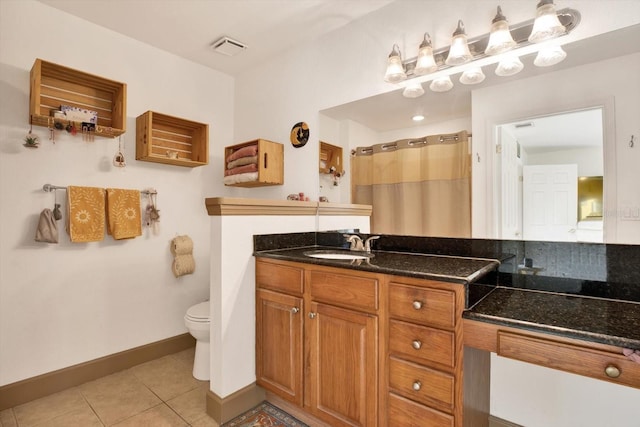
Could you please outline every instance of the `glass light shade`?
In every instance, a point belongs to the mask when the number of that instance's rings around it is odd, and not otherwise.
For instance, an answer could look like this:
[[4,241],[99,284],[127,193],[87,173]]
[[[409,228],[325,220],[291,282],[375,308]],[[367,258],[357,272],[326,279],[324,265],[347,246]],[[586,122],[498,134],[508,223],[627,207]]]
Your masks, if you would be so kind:
[[524,66],[523,64],[517,56],[507,57],[500,61],[495,71],[496,75],[503,77],[514,75],[518,73],[523,70]]
[[551,46],[544,49],[541,49],[534,60],[534,65],[539,67],[543,67],[552,66],[557,64],[561,62],[565,59],[567,55],[565,51],[559,46]]
[[528,41],[532,43],[537,43],[557,37],[565,33],[566,29],[559,20],[552,0],[541,0],[537,8],[535,21],[530,35]]
[[490,55],[496,55],[512,49],[516,46],[516,42],[513,39],[510,32],[508,23],[501,10],[502,9],[498,5],[496,17],[494,18],[491,26],[489,42],[485,50],[485,54]]
[[389,83],[397,83],[406,79],[407,77],[402,61],[401,56],[399,50],[395,44],[392,51],[389,55],[388,59],[387,68],[384,78],[385,81]]
[[438,67],[434,59],[432,46],[429,34],[425,32],[424,39],[419,48],[416,64],[414,71],[414,75],[424,75],[436,71]]
[[463,72],[459,80],[461,84],[469,85],[481,83],[486,78],[480,67],[475,67],[467,70]]
[[445,92],[450,90],[453,88],[453,84],[449,76],[444,76],[433,80],[429,87],[431,91],[436,92]]
[[453,36],[449,52],[445,63],[450,66],[454,66],[463,64],[472,60],[472,56],[469,50],[468,44],[463,22],[459,19],[457,28],[453,35]]
[[415,82],[416,83],[411,83],[405,87],[404,91],[403,92],[403,96],[409,98],[416,98],[421,96],[425,93],[421,83]]

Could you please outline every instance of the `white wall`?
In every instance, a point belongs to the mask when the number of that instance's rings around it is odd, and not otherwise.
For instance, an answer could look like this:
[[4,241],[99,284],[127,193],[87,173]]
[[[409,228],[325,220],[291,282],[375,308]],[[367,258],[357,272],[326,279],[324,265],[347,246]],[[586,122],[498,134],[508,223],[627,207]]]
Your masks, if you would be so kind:
[[[234,80],[228,76],[179,58],[33,1],[4,1],[0,2],[0,225],[0,385],[6,384],[184,333],[183,316],[189,306],[209,297],[210,222],[204,204],[204,197],[222,193],[220,156],[224,146],[232,144],[233,102]],[[42,142],[38,149],[25,149],[22,140],[29,129],[29,72],[37,57],[128,84],[127,131],[124,136],[127,167],[121,170],[110,165],[118,146],[118,140],[99,138],[90,143],[58,131],[55,144],[49,141],[47,128],[33,127]],[[110,237],[99,243],[71,244],[59,221],[60,243],[56,245],[33,242],[38,216],[43,208],[53,208],[54,194],[41,191],[44,183],[63,186],[72,185],[140,189],[156,187],[161,218],[159,236],[147,232],[133,240],[115,241]],[[210,124],[210,163],[207,167],[187,168],[135,161],[135,118],[148,110],[152,110]],[[170,239],[181,234],[189,234],[194,242],[196,273],[176,279],[171,272]],[[65,192],[59,192],[59,198],[64,200]]]
[[526,165],[532,165],[577,164],[578,168],[578,176],[603,176],[603,170],[602,156],[603,150],[601,147],[595,148],[585,148],[570,149],[553,151],[547,151],[539,153],[528,153],[528,160]]

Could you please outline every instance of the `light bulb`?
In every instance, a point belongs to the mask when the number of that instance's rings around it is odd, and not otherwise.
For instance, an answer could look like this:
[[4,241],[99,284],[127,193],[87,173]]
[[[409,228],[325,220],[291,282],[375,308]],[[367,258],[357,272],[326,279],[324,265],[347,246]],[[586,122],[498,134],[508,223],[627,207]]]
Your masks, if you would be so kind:
[[485,54],[490,55],[496,55],[507,51],[515,47],[516,43],[513,39],[510,32],[508,23],[502,12],[501,7],[497,6],[497,13],[492,22],[489,41],[486,49],[485,50]]
[[394,44],[392,51],[389,55],[388,59],[387,68],[384,78],[385,81],[391,83],[397,83],[406,79],[407,77],[402,61],[400,53],[398,46]]
[[495,71],[496,75],[503,77],[514,75],[520,72],[524,68],[523,64],[517,56],[512,56],[510,57],[506,57],[500,61]]
[[461,84],[469,85],[481,83],[486,78],[480,67],[475,67],[467,70],[463,72],[459,80]]
[[429,87],[431,91],[436,92],[445,92],[453,88],[453,84],[449,76],[444,76],[433,80]]
[[536,16],[532,30],[530,35],[528,41],[532,43],[537,43],[557,37],[565,33],[566,29],[559,20],[552,0],[542,0],[537,4]]
[[436,71],[438,68],[433,55],[433,51],[430,37],[428,33],[424,33],[424,39],[419,48],[416,64],[414,71],[414,75],[424,75]]
[[445,63],[450,66],[454,66],[463,64],[472,60],[472,56],[467,43],[467,38],[462,20],[459,20],[457,29],[453,34],[453,36],[449,52]]
[[409,98],[416,98],[421,96],[424,94],[424,90],[421,84],[422,83],[414,82],[416,83],[411,83],[404,88],[403,92],[403,96]]
[[534,65],[539,67],[543,67],[552,66],[557,64],[561,62],[565,59],[567,55],[561,46],[551,46],[540,50],[534,60]]

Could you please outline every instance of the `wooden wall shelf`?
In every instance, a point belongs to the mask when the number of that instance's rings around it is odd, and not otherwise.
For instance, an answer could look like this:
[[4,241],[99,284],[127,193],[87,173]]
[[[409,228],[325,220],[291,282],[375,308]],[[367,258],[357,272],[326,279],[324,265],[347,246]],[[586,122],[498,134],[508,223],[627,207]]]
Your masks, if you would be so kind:
[[258,139],[231,146],[226,147],[224,155],[225,163],[225,171],[227,168],[227,160],[228,156],[238,149],[253,145],[257,145],[258,149],[257,154],[258,167],[257,174],[257,180],[245,182],[229,183],[224,184],[228,186],[247,187],[256,187],[276,185],[282,185],[284,182],[284,148],[283,144],[278,143],[262,139]]
[[139,160],[188,167],[194,167],[207,165],[209,156],[208,143],[209,130],[208,125],[151,111],[147,112],[136,118],[136,159]]
[[30,74],[30,124],[39,126],[52,127],[55,123],[51,112],[59,110],[62,104],[98,112],[98,118],[94,135],[106,137],[114,137],[123,134],[126,129],[126,84],[110,80],[36,58]]
[[331,168],[334,167],[336,172],[341,173],[344,169],[342,161],[342,155],[343,151],[341,147],[326,143],[327,142],[320,141],[319,158],[320,159],[319,166],[319,172],[322,173],[327,174],[331,173]]

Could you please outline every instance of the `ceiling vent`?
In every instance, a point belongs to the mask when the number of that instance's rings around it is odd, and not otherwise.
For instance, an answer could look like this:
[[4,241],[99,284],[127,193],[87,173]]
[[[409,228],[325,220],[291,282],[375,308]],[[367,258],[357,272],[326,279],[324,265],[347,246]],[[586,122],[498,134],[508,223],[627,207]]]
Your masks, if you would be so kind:
[[527,122],[523,123],[517,124],[515,126],[516,129],[529,127],[533,127],[535,125],[531,122]]
[[246,45],[238,41],[225,36],[213,43],[211,47],[214,51],[227,56],[234,56],[245,50],[247,47]]

